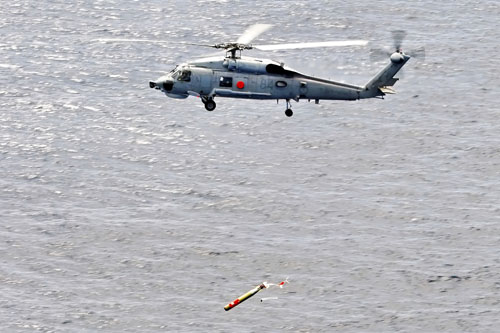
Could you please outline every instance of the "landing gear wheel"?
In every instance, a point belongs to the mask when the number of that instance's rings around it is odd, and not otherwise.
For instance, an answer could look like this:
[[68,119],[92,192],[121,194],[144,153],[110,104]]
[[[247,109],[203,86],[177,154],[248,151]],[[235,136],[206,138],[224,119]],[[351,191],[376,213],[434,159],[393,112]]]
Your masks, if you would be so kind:
[[291,106],[290,99],[286,99],[286,107],[285,114],[287,117],[291,117],[293,116],[293,112],[291,108]]
[[214,99],[208,99],[205,103],[205,107],[207,111],[213,111],[216,107],[216,103],[212,100]]

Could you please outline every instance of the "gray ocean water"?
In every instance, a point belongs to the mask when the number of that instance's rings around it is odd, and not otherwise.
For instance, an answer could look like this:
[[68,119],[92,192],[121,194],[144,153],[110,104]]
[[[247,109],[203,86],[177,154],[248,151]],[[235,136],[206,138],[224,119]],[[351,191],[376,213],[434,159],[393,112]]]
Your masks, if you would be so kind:
[[[0,5],[0,332],[497,332],[500,321],[500,103],[498,1],[299,1],[171,1],[1,1]],[[354,84],[366,84],[388,61],[371,62],[369,47],[391,46],[391,29],[405,29],[408,34],[404,48],[426,47],[426,60],[410,59],[396,87],[398,93],[383,100],[348,102],[294,103],[294,117],[284,117],[284,102],[219,99],[216,111],[207,113],[199,99],[173,100],[147,85],[177,64],[211,51],[173,42],[214,43],[235,40],[251,23],[274,23],[273,29],[258,37],[255,44],[352,39],[370,39],[368,48],[299,50],[246,54],[281,60],[300,71]],[[288,277],[290,282],[286,287],[265,290],[227,313],[222,306],[264,281],[276,283]],[[155,39],[171,41],[163,45],[143,43],[98,43],[99,38]],[[262,297],[279,297],[261,303]]]

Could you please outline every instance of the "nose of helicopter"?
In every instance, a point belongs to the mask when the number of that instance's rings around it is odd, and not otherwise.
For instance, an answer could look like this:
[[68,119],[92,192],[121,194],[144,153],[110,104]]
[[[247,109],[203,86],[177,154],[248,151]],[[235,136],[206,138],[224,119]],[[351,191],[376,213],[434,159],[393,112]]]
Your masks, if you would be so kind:
[[172,90],[173,88],[174,83],[171,79],[167,79],[161,78],[156,81],[150,81],[149,84],[150,88],[161,89],[162,89],[168,92]]

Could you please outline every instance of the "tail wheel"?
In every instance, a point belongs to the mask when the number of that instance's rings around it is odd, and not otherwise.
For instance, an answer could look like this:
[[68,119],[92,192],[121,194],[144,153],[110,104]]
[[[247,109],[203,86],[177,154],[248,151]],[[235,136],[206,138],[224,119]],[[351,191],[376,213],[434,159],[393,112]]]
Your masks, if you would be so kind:
[[293,116],[293,112],[291,108],[292,107],[291,104],[290,99],[286,99],[286,107],[285,114],[287,117],[291,117]]

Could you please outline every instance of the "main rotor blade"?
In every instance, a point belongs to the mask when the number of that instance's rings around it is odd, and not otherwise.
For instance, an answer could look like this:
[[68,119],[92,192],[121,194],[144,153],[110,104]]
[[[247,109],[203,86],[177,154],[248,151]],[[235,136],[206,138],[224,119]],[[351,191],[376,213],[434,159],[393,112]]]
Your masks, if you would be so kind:
[[242,44],[248,44],[258,36],[272,27],[272,25],[268,24],[256,24],[251,26],[238,38],[237,43]]
[[365,40],[351,40],[349,41],[335,41],[321,42],[299,43],[280,44],[268,45],[252,45],[253,48],[266,51],[279,50],[297,49],[306,48],[332,47],[353,46],[364,46],[369,42]]
[[216,47],[213,45],[205,44],[201,44],[185,42],[174,42],[165,40],[161,40],[139,39],[124,39],[102,38],[93,40],[98,42],[105,43],[141,43],[162,44],[169,44],[186,45],[190,45],[206,47]]
[[198,59],[201,58],[208,58],[217,57],[223,57],[225,53],[225,50],[220,50],[220,51],[208,54],[196,55],[197,56],[193,56]]

